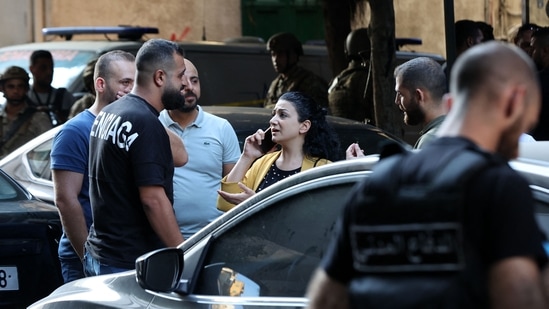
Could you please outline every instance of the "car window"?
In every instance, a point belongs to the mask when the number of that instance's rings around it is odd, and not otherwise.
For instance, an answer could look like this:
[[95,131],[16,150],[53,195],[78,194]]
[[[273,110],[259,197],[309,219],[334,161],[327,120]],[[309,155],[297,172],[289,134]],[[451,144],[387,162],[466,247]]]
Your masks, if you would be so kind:
[[16,197],[17,197],[18,193],[16,189],[5,179],[2,177],[0,177],[0,200],[3,201],[10,200]]
[[375,154],[379,153],[380,147],[383,144],[393,139],[384,133],[379,133],[375,131],[370,130],[366,125],[348,125],[346,126],[340,125],[334,127],[339,137],[341,150],[343,153],[349,145],[353,143],[358,143],[365,154]]
[[331,185],[329,190],[321,187],[283,199],[240,222],[231,229],[212,241],[205,258],[204,266],[199,274],[195,294],[235,296],[276,296],[303,297],[311,274],[318,265],[332,234],[336,219],[341,211],[342,197],[347,194],[354,183]]
[[26,200],[27,198],[23,192],[11,181],[2,173],[0,173],[0,201]]
[[50,156],[52,145],[52,139],[49,140],[36,147],[30,151],[26,155],[30,170],[35,177],[47,180],[52,180],[50,165]]

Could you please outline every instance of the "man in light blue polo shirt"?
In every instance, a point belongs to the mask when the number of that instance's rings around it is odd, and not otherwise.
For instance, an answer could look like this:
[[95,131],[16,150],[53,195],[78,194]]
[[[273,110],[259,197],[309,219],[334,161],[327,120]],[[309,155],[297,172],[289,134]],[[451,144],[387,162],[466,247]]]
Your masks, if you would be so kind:
[[178,109],[161,112],[159,118],[163,125],[177,134],[183,141],[189,157],[188,163],[182,167],[175,168],[174,177],[174,209],[180,229],[186,239],[223,213],[216,209],[217,197],[217,191],[220,187],[221,178],[228,174],[240,157],[240,149],[235,131],[227,120],[206,112],[196,103],[200,97],[200,83],[196,67],[189,60],[185,59],[186,70],[185,75],[188,80],[188,85],[185,89],[185,105]]

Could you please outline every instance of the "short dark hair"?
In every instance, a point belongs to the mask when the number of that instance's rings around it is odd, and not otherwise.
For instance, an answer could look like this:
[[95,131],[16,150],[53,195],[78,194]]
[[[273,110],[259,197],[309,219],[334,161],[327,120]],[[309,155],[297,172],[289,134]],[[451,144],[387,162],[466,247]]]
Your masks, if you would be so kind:
[[313,98],[302,92],[295,91],[283,93],[278,100],[284,100],[290,102],[294,107],[298,115],[298,121],[303,122],[308,120],[312,123],[305,137],[303,147],[303,151],[306,156],[310,158],[314,157],[326,159],[333,161],[339,160],[343,158],[340,152],[339,138],[331,126],[326,119],[327,110],[315,102]]
[[482,34],[482,31],[478,23],[474,21],[465,19],[464,20],[460,20],[455,23],[455,27],[456,47],[459,48],[463,46],[466,42],[469,37],[475,38],[478,36],[479,30]]
[[541,47],[549,46],[549,27],[538,27],[532,34],[532,38],[536,38],[536,44]]
[[439,63],[432,59],[427,57],[417,57],[402,64],[395,68],[394,77],[400,76],[403,87],[409,90],[412,90],[422,88],[428,91],[434,99],[440,101],[446,92],[447,82],[446,76],[442,67]]
[[526,31],[535,31],[540,28],[540,26],[534,23],[525,23],[520,26],[517,31],[517,36],[521,34]]
[[33,65],[35,64],[38,59],[49,59],[53,61],[53,57],[50,51],[44,50],[37,50],[33,52],[30,57],[30,64]]
[[136,65],[138,77],[141,72],[152,72],[158,69],[169,71],[174,65],[174,53],[184,57],[184,52],[181,46],[174,42],[163,39],[150,39],[143,44],[136,55]]
[[135,62],[135,56],[127,51],[118,50],[114,50],[106,53],[100,56],[97,61],[95,65],[94,74],[94,79],[98,77],[109,78],[113,70],[110,68],[110,64],[114,61],[120,60],[124,60],[130,62]]
[[485,22],[481,21],[478,21],[476,22],[480,29],[483,34],[483,42],[494,40],[495,40],[494,31],[493,27],[489,24]]

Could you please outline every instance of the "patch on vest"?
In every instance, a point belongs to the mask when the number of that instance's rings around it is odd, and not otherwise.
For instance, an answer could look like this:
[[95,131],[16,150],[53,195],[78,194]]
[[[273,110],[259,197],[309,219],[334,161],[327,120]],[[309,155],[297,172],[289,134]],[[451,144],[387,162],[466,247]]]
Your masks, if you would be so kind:
[[461,270],[465,267],[462,245],[462,229],[461,224],[454,222],[440,223],[403,224],[387,225],[351,225],[350,232],[354,266],[360,272],[378,273],[383,272],[420,272],[443,271],[456,271]]

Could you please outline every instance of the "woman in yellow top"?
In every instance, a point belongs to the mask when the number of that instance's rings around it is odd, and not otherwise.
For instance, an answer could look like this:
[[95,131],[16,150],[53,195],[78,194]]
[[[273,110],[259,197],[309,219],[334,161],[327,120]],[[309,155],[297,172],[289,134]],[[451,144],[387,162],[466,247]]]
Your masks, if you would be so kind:
[[280,150],[264,154],[261,148],[266,132],[260,129],[254,134],[246,138],[243,151],[238,161],[230,173],[222,179],[217,206],[219,210],[227,211],[244,200],[265,188],[282,179],[302,171],[340,159],[339,144],[338,138],[334,130],[327,122],[325,116],[327,111],[319,105],[311,98],[300,92],[289,92],[282,95],[278,100],[273,110],[273,116],[269,123],[272,136],[272,141],[280,146]]

